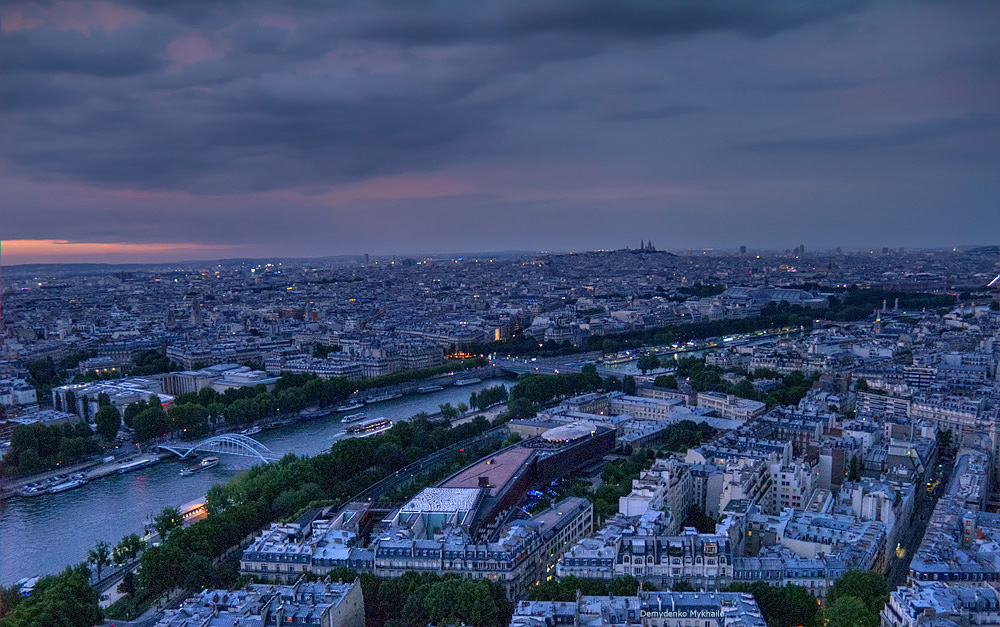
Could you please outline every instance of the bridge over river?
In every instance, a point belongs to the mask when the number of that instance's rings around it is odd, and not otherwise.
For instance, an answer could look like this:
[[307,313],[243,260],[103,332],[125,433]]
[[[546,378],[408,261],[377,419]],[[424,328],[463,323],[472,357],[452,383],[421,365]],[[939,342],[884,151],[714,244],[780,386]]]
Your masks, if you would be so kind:
[[223,434],[208,438],[191,446],[175,443],[157,446],[160,450],[167,451],[179,456],[182,460],[197,452],[224,454],[256,458],[265,463],[276,462],[277,458],[268,447],[254,439],[242,434]]

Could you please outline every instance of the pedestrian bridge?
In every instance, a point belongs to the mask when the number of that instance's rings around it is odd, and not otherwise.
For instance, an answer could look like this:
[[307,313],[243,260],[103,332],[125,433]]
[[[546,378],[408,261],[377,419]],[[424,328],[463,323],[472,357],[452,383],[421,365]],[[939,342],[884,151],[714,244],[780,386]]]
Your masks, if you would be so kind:
[[187,458],[196,452],[226,454],[247,457],[255,457],[266,463],[278,460],[267,447],[254,439],[244,435],[236,434],[223,434],[208,438],[191,446],[181,444],[159,445],[158,448],[176,454],[182,459]]

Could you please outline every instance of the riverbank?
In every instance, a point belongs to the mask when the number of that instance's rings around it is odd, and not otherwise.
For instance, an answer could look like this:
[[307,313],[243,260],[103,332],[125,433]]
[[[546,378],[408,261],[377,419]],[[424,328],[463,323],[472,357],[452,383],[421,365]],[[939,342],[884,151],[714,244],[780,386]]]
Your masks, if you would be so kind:
[[[494,366],[487,366],[468,370],[461,370],[401,384],[368,389],[351,396],[348,402],[364,402],[364,407],[375,407],[386,401],[367,403],[369,397],[390,396],[389,400],[415,395],[429,396],[419,390],[428,385],[438,385],[445,389],[467,387],[456,383],[472,376],[483,381],[506,376],[504,371]],[[52,478],[81,473],[85,474],[88,481],[116,473],[115,467],[110,472],[105,467],[104,457],[114,454],[116,463],[124,458],[131,457],[137,452],[130,448],[137,445],[123,445],[118,449],[96,458],[36,474],[22,476],[11,479],[0,477],[0,502],[21,497],[21,490],[28,484],[46,484]],[[224,423],[216,426],[209,437],[226,434],[235,434],[257,427],[266,430],[285,427],[293,424],[310,420],[297,414],[276,414],[251,423],[233,427]],[[190,445],[198,442],[168,438],[154,441],[146,446],[152,448],[164,445]],[[337,414],[345,415],[351,412],[338,412],[330,406],[324,408],[324,417]],[[170,457],[170,453],[153,453],[160,459]]]
[[[96,458],[74,464],[69,464],[46,472],[9,479],[4,479],[0,488],[0,502],[10,499],[22,497],[21,490],[31,484],[43,485],[56,482],[52,480],[63,480],[69,476],[77,474],[84,474],[87,481],[104,477],[112,474],[116,474],[121,465],[126,462],[141,459],[147,459],[147,455],[158,460],[166,456],[160,453],[143,453],[129,444],[100,458]],[[112,461],[104,461],[108,457],[114,457]]]
[[[162,462],[136,472],[108,475],[83,487],[60,494],[9,500],[0,513],[0,537],[4,537],[4,546],[17,547],[5,553],[0,563],[0,582],[10,583],[24,577],[56,573],[69,564],[81,561],[98,540],[114,541],[130,532],[141,533],[150,520],[165,507],[178,507],[208,493],[213,485],[226,482],[252,467],[256,459],[221,454],[219,465],[185,478],[178,471],[194,462],[173,462],[176,456],[170,455]],[[327,451],[332,444],[344,438],[345,425],[334,415],[262,431],[254,437],[280,457],[285,454],[312,456]],[[421,412],[438,413],[440,404],[468,403],[470,394],[501,383],[484,377],[484,382],[470,386],[448,387],[438,392],[412,395],[374,405],[363,411],[373,418],[384,416],[394,421],[406,419]]]

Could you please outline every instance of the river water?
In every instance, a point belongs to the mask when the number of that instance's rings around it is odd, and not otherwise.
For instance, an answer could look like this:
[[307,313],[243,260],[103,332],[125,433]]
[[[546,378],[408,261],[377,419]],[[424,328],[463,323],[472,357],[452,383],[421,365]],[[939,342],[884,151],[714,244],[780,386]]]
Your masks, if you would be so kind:
[[[102,539],[114,544],[123,536],[132,533],[142,534],[151,517],[166,507],[183,505],[204,496],[212,485],[224,482],[255,464],[251,458],[219,454],[220,465],[186,477],[179,476],[180,470],[194,462],[166,460],[143,470],[99,479],[81,488],[61,494],[13,499],[3,504],[0,514],[0,583],[8,585],[21,578],[57,572],[66,566],[85,560],[89,549]],[[253,437],[265,445],[278,457],[284,454],[313,455],[326,451],[336,440],[343,438],[344,425],[333,416],[264,431]],[[468,403],[471,392],[501,384],[502,379],[488,379],[480,383],[459,387],[448,387],[444,391],[423,395],[413,395],[359,409],[370,418],[384,417],[394,420],[407,418],[422,411],[434,413],[442,403]]]

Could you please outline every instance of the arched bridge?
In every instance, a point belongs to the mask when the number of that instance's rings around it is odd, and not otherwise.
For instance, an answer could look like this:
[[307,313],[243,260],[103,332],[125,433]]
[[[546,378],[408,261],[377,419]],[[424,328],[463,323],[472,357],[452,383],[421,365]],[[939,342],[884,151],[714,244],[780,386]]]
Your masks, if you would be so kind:
[[183,459],[198,451],[258,458],[266,464],[277,459],[266,446],[248,436],[237,434],[222,434],[204,440],[190,447],[176,444],[168,445],[159,445],[159,449],[171,452]]

